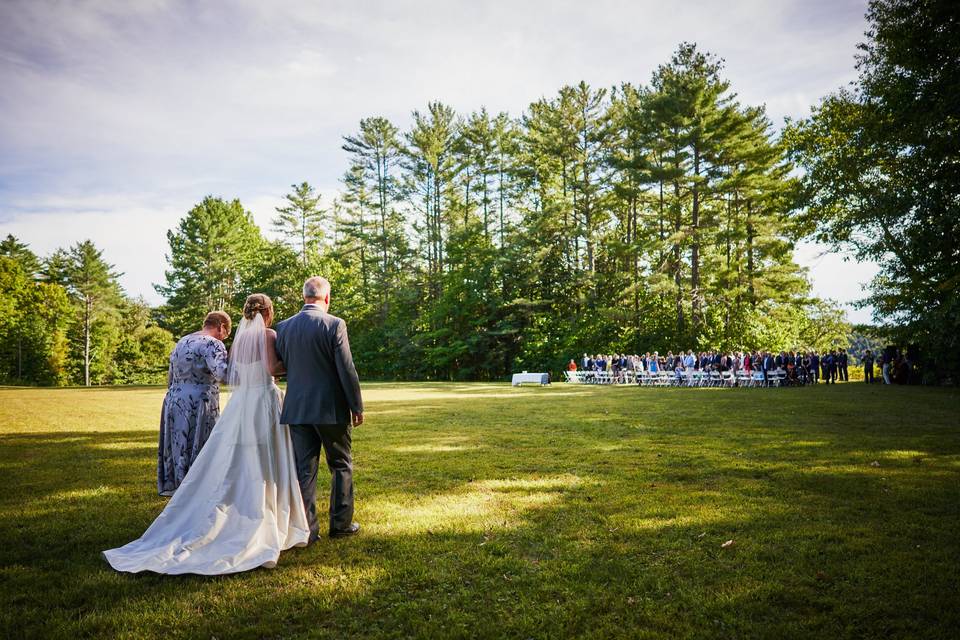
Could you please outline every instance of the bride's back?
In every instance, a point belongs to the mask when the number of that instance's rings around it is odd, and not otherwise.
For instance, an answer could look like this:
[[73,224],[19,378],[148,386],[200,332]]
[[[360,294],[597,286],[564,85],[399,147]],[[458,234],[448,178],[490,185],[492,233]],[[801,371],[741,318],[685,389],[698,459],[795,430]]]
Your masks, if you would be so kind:
[[267,338],[267,330],[263,318],[260,314],[255,314],[252,320],[244,317],[240,324],[230,352],[230,360],[228,382],[231,386],[237,387],[258,386],[268,385],[272,383],[272,376],[268,367],[268,360],[266,352]]

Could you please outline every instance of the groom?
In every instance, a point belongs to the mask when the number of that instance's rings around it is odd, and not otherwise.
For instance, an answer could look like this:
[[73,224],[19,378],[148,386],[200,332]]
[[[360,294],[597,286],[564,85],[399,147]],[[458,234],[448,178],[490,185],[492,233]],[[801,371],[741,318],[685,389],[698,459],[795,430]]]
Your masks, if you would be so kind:
[[295,454],[298,478],[311,533],[311,543],[320,536],[316,510],[316,487],[320,451],[324,451],[327,465],[332,477],[329,516],[329,537],[344,537],[356,534],[361,527],[352,521],[354,510],[351,449],[352,428],[363,424],[363,406],[358,376],[352,360],[345,321],[327,313],[330,300],[330,283],[322,277],[310,277],[303,285],[304,305],[299,313],[277,325],[276,352],[286,366],[288,384],[280,421],[288,425]]

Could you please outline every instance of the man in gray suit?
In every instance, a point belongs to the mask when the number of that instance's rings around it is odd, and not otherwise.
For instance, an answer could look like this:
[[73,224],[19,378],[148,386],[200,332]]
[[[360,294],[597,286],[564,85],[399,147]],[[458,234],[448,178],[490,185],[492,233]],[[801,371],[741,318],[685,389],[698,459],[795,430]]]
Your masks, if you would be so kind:
[[363,406],[358,376],[351,355],[345,321],[327,313],[330,300],[330,284],[325,278],[311,277],[303,284],[304,305],[299,313],[277,325],[276,352],[286,366],[287,388],[280,421],[288,425],[295,454],[298,478],[311,533],[311,543],[319,537],[319,526],[316,510],[316,488],[320,451],[324,451],[328,468],[332,476],[329,518],[329,537],[342,537],[356,534],[361,527],[352,521],[354,510],[351,449],[352,428],[363,424]]

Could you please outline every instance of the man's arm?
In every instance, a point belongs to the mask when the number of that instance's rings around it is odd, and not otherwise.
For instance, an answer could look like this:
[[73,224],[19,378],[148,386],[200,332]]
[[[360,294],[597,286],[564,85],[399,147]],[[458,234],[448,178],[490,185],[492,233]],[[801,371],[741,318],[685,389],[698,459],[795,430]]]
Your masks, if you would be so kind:
[[278,376],[283,375],[286,371],[283,361],[279,357],[276,350],[277,334],[274,330],[268,328],[266,331],[266,345],[265,345],[267,364],[268,369],[273,376]]
[[341,320],[337,326],[334,341],[334,353],[337,372],[349,406],[352,413],[354,426],[359,426],[363,421],[363,405],[359,380],[353,361],[345,322]]

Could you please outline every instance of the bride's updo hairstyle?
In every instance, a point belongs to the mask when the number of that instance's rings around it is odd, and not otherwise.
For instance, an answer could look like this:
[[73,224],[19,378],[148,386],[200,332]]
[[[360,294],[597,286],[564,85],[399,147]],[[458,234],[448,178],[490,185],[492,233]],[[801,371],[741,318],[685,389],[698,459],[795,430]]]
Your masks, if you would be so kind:
[[262,314],[272,311],[273,307],[272,300],[266,294],[260,293],[256,293],[248,296],[243,307],[243,316],[248,320],[253,320],[257,314]]

